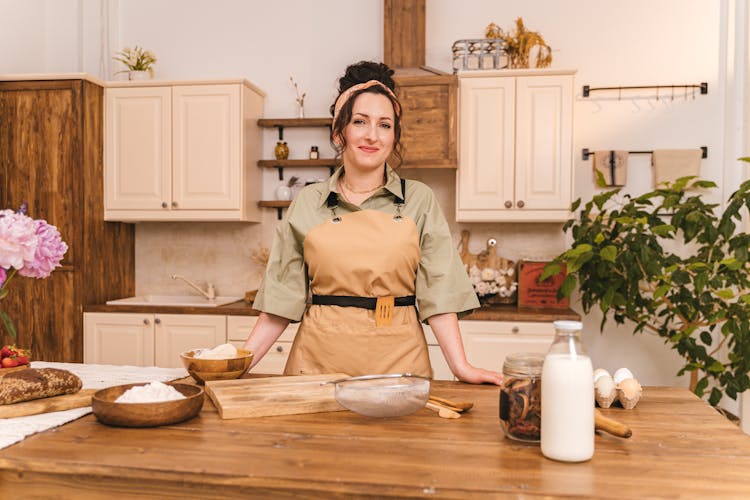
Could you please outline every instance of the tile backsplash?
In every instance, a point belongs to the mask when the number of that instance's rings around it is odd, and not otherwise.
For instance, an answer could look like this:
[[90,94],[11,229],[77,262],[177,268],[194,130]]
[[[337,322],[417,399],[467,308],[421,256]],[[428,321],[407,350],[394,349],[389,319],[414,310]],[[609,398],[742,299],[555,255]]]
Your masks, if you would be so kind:
[[[266,210],[261,224],[225,222],[145,222],[136,224],[136,294],[189,294],[196,293],[185,284],[171,279],[171,274],[179,274],[204,287],[209,282],[214,284],[218,294],[244,296],[245,291],[257,289],[264,271],[251,259],[252,253],[261,244],[270,249],[277,220],[275,210]],[[463,228],[472,231],[468,250],[474,254],[484,249],[488,238],[498,239],[497,255],[513,260],[523,259],[540,260],[550,259],[565,249],[566,239],[560,224],[542,223],[455,223],[455,171],[442,169],[426,170],[406,170],[401,173],[404,177],[424,182],[432,187],[449,222],[454,241],[457,247]]]

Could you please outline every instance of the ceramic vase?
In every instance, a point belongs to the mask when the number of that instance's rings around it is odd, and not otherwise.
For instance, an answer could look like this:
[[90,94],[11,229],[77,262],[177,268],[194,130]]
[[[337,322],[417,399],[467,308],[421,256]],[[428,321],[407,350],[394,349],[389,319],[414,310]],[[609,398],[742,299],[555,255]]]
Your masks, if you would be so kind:
[[132,81],[138,81],[147,80],[151,78],[150,72],[146,70],[132,70],[128,72],[128,79]]

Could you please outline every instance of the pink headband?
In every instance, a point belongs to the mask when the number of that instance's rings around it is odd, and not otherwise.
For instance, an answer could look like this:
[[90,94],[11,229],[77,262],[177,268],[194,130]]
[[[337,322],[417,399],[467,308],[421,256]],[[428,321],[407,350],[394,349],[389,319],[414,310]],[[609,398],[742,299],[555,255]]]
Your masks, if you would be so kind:
[[399,115],[401,110],[400,105],[395,95],[389,87],[377,80],[370,80],[366,82],[354,85],[342,92],[335,102],[334,109],[333,124],[335,124],[338,116],[341,109],[354,92],[372,87],[372,86],[379,85],[386,90],[389,95],[393,98],[393,104],[396,115]]

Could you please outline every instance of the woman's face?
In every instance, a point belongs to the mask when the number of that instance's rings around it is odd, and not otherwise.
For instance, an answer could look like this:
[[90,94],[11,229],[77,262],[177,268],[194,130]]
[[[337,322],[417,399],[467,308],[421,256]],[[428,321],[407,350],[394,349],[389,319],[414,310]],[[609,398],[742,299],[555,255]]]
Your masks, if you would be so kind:
[[344,164],[347,169],[353,168],[363,171],[371,171],[382,167],[393,150],[395,141],[394,124],[394,110],[391,102],[385,95],[366,92],[356,97],[352,110],[352,118],[343,130],[346,146],[342,154]]

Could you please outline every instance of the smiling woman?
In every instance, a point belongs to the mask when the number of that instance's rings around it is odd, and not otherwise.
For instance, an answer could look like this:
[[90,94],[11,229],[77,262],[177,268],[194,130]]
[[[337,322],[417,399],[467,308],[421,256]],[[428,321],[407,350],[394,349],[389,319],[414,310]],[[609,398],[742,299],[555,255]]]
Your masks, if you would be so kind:
[[[460,381],[501,383],[502,375],[469,365],[464,352],[456,316],[478,308],[478,302],[456,250],[446,221],[431,189],[420,182],[403,180],[385,161],[394,154],[400,160],[401,106],[394,92],[393,71],[384,64],[365,61],[349,66],[339,81],[339,95],[331,107],[332,120],[331,141],[342,164],[327,181],[309,186],[300,191],[277,230],[266,272],[253,307],[262,312],[244,347],[254,352],[256,364],[292,320],[302,320],[285,368],[285,374],[345,373],[351,376],[392,373],[410,373],[426,377],[433,376],[421,321],[429,322],[450,367]],[[312,307],[307,307],[308,292],[312,292]]]

